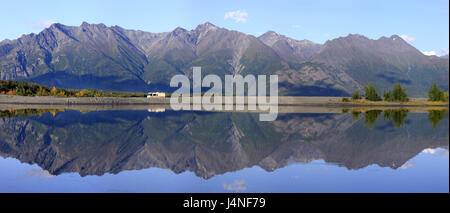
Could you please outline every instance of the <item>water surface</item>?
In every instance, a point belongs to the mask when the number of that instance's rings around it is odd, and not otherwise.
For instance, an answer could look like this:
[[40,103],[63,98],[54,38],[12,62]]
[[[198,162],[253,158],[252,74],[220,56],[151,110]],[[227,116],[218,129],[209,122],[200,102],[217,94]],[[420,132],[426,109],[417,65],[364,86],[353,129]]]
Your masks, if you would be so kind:
[[448,112],[435,110],[424,113],[412,113],[407,110],[391,110],[345,111],[341,113],[281,113],[274,122],[259,122],[259,113],[237,112],[209,112],[148,110],[117,110],[84,112],[69,110],[28,109],[24,110],[4,110],[0,112],[0,192],[449,192],[449,166],[448,149],[449,129]]

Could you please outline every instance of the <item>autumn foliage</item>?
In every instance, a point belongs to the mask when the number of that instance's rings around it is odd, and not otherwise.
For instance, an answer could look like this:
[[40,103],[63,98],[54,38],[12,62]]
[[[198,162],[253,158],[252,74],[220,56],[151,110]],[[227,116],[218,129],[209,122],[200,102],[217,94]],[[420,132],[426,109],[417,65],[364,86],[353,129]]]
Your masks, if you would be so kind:
[[146,97],[146,93],[117,92],[106,91],[91,89],[75,90],[77,89],[64,89],[55,87],[51,87],[40,85],[35,83],[27,82],[22,82],[7,80],[0,80],[0,94],[12,95],[29,96],[46,96],[69,97]]

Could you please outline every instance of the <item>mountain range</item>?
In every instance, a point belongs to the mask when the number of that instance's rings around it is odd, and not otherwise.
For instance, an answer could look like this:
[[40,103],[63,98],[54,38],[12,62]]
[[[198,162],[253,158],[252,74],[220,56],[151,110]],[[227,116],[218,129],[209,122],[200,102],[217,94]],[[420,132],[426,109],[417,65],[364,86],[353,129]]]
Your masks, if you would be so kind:
[[350,94],[353,90],[360,89],[369,82],[373,82],[380,92],[391,87],[397,82],[403,83],[411,97],[424,97],[435,80],[441,89],[449,90],[449,62],[448,57],[427,56],[396,35],[375,40],[357,34],[353,34],[326,41],[323,45],[306,40],[296,40],[270,31],[258,37],[236,31],[218,27],[208,22],[198,25],[194,30],[187,30],[179,27],[170,32],[153,33],[136,30],[130,30],[117,26],[108,27],[103,24],[89,24],[84,22],[79,26],[68,26],[56,23],[37,34],[24,35],[15,40],[5,40],[0,43],[0,80],[25,80],[56,87],[79,89],[92,88],[96,89],[126,91],[146,91],[153,90],[174,91],[169,85],[171,77],[177,74],[192,76],[192,66],[202,66],[202,75],[213,74],[220,75],[277,74],[279,79],[280,95],[323,96],[341,96]]

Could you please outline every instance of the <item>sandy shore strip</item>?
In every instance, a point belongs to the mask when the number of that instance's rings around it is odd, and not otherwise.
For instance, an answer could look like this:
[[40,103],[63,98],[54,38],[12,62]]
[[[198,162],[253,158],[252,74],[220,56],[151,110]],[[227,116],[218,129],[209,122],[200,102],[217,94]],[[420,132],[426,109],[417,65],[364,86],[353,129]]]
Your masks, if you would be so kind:
[[[59,105],[45,104],[0,104],[0,111],[15,110],[37,109],[58,110],[73,110],[83,112],[95,111],[126,110],[145,110],[157,113],[173,110],[171,106],[167,104],[145,104],[109,105],[105,104],[97,105],[78,104],[72,105],[65,105],[57,104]],[[363,112],[373,110],[393,110],[404,109],[409,111],[407,112],[418,113],[426,113],[432,110],[443,110],[448,111],[449,107],[433,106],[426,107],[414,106],[407,106],[401,107],[397,106],[393,107],[379,106],[359,106],[355,107],[351,106],[313,106],[285,105],[283,106],[278,106],[277,111],[282,114],[287,113],[311,113],[328,114],[345,113],[354,111]],[[184,108],[185,111],[201,111],[224,112],[239,112],[262,113],[267,113],[267,110],[261,110],[257,108],[254,110],[249,110],[246,108],[243,110],[235,110],[237,109],[229,110],[222,109],[206,110],[202,109],[198,110],[194,110],[193,108]]]

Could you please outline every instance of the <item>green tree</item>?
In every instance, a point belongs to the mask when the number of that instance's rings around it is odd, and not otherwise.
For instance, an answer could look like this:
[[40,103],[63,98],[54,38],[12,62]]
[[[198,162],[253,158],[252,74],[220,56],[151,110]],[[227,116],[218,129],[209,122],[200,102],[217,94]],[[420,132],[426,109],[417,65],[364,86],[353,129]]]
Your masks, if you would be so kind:
[[352,92],[352,100],[357,100],[361,99],[361,96],[359,92],[355,90],[355,91]]
[[384,120],[388,120],[392,121],[395,128],[401,127],[405,122],[408,114],[408,110],[404,109],[400,109],[398,110],[387,110],[383,112],[384,118]]
[[443,101],[444,101],[448,102],[449,100],[449,92],[447,91],[443,93]]
[[376,89],[371,81],[369,84],[364,87],[365,97],[366,100],[373,101],[381,101],[381,97],[376,90]]
[[406,90],[400,83],[396,83],[394,86],[392,91],[385,91],[383,96],[385,101],[397,101],[404,102],[409,100]]
[[446,112],[445,110],[431,110],[427,112],[429,113],[428,116],[429,122],[433,125],[433,129],[436,129],[437,126],[440,121],[444,120]]
[[16,91],[16,95],[23,96],[27,95],[26,94],[26,92],[25,88],[21,87],[18,87]]
[[357,111],[352,111],[352,120],[355,120],[359,119],[360,115],[361,115],[361,112]]
[[45,89],[43,88],[45,87],[39,86],[39,88],[36,94],[36,96],[48,96],[49,94],[49,92]]
[[437,82],[434,82],[432,88],[431,87],[428,93],[429,99],[431,101],[445,101],[445,97],[444,92],[439,89],[436,83]]
[[364,113],[365,117],[364,121],[364,125],[365,125],[370,128],[373,128],[377,120],[381,114],[382,111],[380,110],[369,110]]

